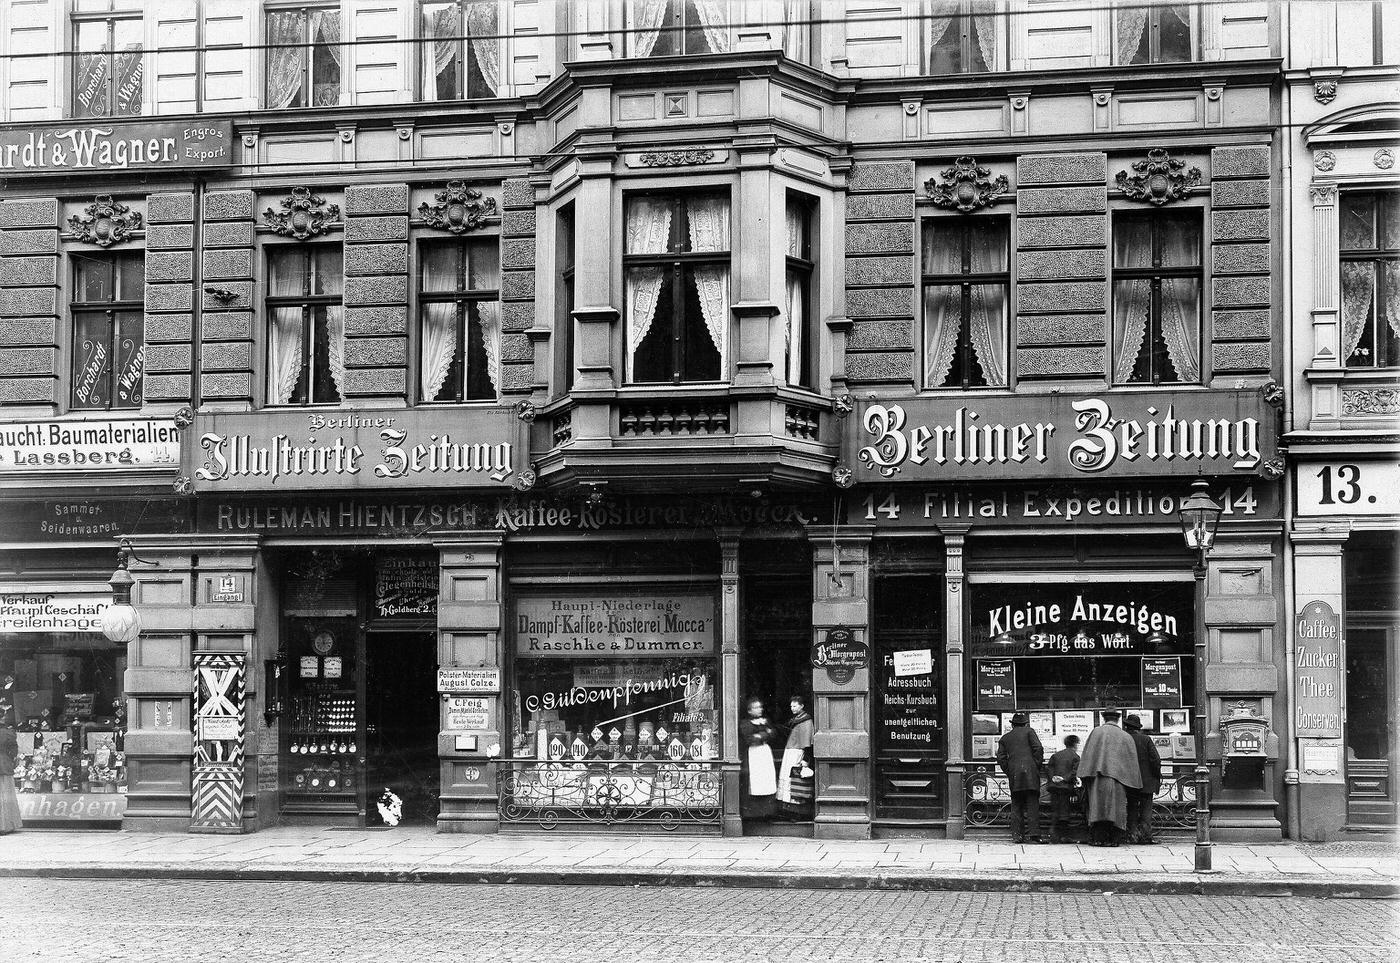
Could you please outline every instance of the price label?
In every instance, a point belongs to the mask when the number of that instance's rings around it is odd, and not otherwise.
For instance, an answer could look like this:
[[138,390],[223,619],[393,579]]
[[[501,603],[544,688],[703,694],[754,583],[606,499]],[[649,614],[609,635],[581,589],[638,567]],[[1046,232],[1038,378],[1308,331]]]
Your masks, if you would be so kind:
[[1321,463],[1302,463],[1296,467],[1298,510],[1299,516],[1370,516],[1400,514],[1400,463],[1376,461],[1338,461]]

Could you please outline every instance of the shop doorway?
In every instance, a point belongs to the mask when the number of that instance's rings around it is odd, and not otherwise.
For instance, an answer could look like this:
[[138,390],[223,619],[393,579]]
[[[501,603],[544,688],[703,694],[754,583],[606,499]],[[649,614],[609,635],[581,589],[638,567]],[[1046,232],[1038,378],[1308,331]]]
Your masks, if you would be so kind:
[[403,802],[400,824],[434,824],[439,812],[440,772],[438,750],[439,712],[435,678],[437,659],[435,633],[428,631],[370,631],[365,634],[365,696],[366,718],[365,801],[366,823],[371,826],[386,824],[377,804],[387,788]]
[[1348,823],[1356,827],[1394,827],[1397,816],[1395,779],[1400,758],[1395,738],[1397,675],[1394,655],[1400,627],[1373,623],[1369,625],[1352,624],[1347,631],[1346,724],[1346,772]]

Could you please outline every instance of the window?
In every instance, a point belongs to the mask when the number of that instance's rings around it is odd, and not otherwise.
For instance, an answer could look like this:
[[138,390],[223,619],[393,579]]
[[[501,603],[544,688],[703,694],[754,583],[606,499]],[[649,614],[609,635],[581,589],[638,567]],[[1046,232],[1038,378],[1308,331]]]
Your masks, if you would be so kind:
[[266,15],[267,70],[266,106],[272,108],[333,106],[340,102],[342,53],[340,12],[338,7],[315,7],[269,8]]
[[85,255],[74,255],[74,290],[71,307],[74,329],[71,407],[76,410],[140,408],[142,401],[144,341],[144,261],[142,255]]
[[727,196],[712,194],[630,196],[626,202],[626,230],[624,262],[628,341],[632,380],[638,382],[718,381],[724,372],[729,321],[730,233],[730,205]]
[[1346,192],[1341,195],[1339,232],[1341,253],[1341,355],[1347,367],[1400,367],[1400,192]]
[[731,6],[721,0],[631,0],[629,7],[629,25],[633,57],[652,57],[725,52],[729,50],[729,30],[727,16]]
[[787,324],[785,334],[786,353],[785,366],[787,384],[809,388],[813,385],[811,337],[813,259],[811,230],[812,206],[801,197],[789,196],[786,208],[786,270],[785,303]]
[[1192,24],[1194,8],[1189,4],[1149,4],[1136,0],[1127,0],[1115,10],[1116,45],[1117,64],[1152,64],[1190,61],[1195,59],[1196,50]]
[[928,20],[929,40],[929,73],[934,75],[956,73],[985,72],[996,68],[996,11],[992,0],[934,0],[933,10]]
[[445,2],[423,2],[420,8],[421,35],[425,42],[419,46],[422,65],[422,95],[424,100],[445,100],[497,96],[500,83],[500,55],[497,0],[445,0]]
[[1113,317],[1115,341],[1113,383],[1188,383],[1201,381],[1200,355],[1201,226],[1197,211],[1174,213],[1161,212],[1116,214],[1113,221]]
[[495,237],[477,240],[429,245],[420,250],[421,400],[427,402],[496,399],[500,378],[499,250]]
[[143,90],[143,24],[140,9],[118,14],[114,7],[115,0],[90,0],[80,4],[73,21],[75,57],[73,116],[78,118],[140,114]]
[[342,258],[340,246],[277,247],[268,257],[268,292],[266,301],[269,332],[267,403],[273,405],[337,404],[342,398],[345,375],[343,314],[341,304],[342,282]]
[[1009,220],[1001,217],[958,217],[927,220],[923,238],[923,285],[925,336],[925,387],[1005,387],[1007,310],[1009,295]]
[[556,330],[564,332],[565,385],[567,391],[573,388],[576,374],[575,339],[573,312],[575,305],[575,204],[571,202],[561,208],[558,214],[557,225],[558,264],[559,276]]

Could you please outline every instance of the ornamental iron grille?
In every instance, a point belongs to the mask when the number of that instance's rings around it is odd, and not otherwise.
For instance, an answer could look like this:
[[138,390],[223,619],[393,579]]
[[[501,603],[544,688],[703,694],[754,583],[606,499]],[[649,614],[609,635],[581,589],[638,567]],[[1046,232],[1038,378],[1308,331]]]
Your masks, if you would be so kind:
[[497,214],[497,206],[494,198],[484,197],[479,191],[468,188],[462,180],[451,180],[444,190],[434,193],[435,204],[421,203],[418,209],[419,216],[427,226],[459,235],[484,226],[489,218]]
[[1116,185],[1127,198],[1160,206],[1182,199],[1190,189],[1200,184],[1201,172],[1197,167],[1186,168],[1185,162],[1170,157],[1167,149],[1157,148],[1149,151],[1146,159],[1134,162],[1131,167],[1136,173],[1131,175],[1125,170],[1119,171],[1115,179]]
[[992,204],[1009,190],[1009,181],[1005,174],[990,178],[990,169],[979,165],[973,157],[963,156],[956,159],[953,166],[941,171],[942,183],[932,177],[926,183],[926,189],[933,202],[938,206],[967,213]]
[[337,204],[328,204],[322,196],[313,193],[307,187],[297,187],[279,201],[280,210],[267,208],[263,216],[266,225],[279,235],[305,240],[327,233],[342,215]]
[[[999,772],[994,764],[969,764],[964,779],[966,825],[971,828],[1007,828],[1011,822],[1011,798],[1006,777]],[[1163,760],[1163,777],[1153,801],[1152,818],[1154,831],[1186,831],[1195,827],[1195,782],[1193,762],[1174,762]],[[1070,804],[1071,830],[1085,826],[1085,802],[1082,786],[1074,791]],[[1040,819],[1042,834],[1049,832],[1050,809],[1042,795]]]
[[560,825],[653,825],[668,831],[720,827],[723,813],[723,763],[697,760],[616,761],[595,759],[574,760],[563,756],[555,760],[501,759],[497,765],[498,815],[503,824],[527,824],[548,830]]
[[111,195],[96,195],[94,202],[86,207],[82,214],[71,215],[67,221],[70,230],[79,241],[90,243],[105,248],[131,239],[132,233],[143,229],[143,217],[141,213],[130,209],[127,205],[114,201]]

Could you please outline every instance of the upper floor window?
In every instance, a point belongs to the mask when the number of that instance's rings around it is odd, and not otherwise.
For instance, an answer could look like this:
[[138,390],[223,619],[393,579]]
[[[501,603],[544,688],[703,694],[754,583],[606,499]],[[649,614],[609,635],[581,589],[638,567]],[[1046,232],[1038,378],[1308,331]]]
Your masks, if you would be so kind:
[[495,399],[500,381],[499,249],[495,237],[476,240],[433,244],[420,249],[420,285],[421,399],[426,402]]
[[1003,387],[1007,385],[1006,336],[1009,293],[1009,221],[1004,217],[942,217],[925,222],[922,259],[925,339],[925,387]]
[[1127,0],[1114,10],[1117,64],[1152,64],[1190,61],[1195,59],[1196,47],[1193,25],[1193,6],[1189,4],[1159,4],[1145,3],[1140,0]]
[[1347,367],[1400,367],[1400,192],[1344,192],[1340,197],[1341,354]]
[[565,383],[566,391],[573,388],[576,374],[575,337],[573,313],[575,306],[576,247],[575,236],[576,227],[574,202],[569,202],[560,209],[556,222],[556,262],[559,274],[556,301],[556,330],[564,332]]
[[790,196],[786,208],[786,257],[785,310],[787,322],[785,332],[786,359],[785,365],[787,384],[810,388],[813,382],[811,322],[812,286],[814,266],[812,247],[812,206],[802,198]]
[[1192,383],[1201,381],[1201,223],[1198,211],[1121,213],[1113,217],[1113,316],[1114,334],[1113,383]]
[[953,73],[982,72],[996,69],[996,13],[993,0],[935,0],[932,13],[928,20],[929,73],[935,75]]
[[93,117],[140,114],[143,88],[143,22],[140,9],[120,11],[116,8],[117,0],[85,0],[79,3],[73,17],[75,60],[73,107],[73,117]]
[[266,106],[272,108],[333,106],[340,102],[342,53],[340,12],[338,6],[319,7],[307,6],[276,8],[269,6],[266,13],[267,66]]
[[268,288],[266,302],[268,323],[267,404],[276,405],[336,404],[342,400],[345,375],[343,310],[341,305],[342,285],[342,255],[340,245],[305,246],[279,246],[268,254]]
[[721,380],[724,371],[730,311],[730,201],[724,194],[696,194],[636,195],[626,198],[624,269],[630,375],[633,382],[681,382]]
[[425,100],[444,100],[497,96],[500,84],[500,43],[498,35],[498,0],[426,0],[420,5],[422,81],[422,95]]
[[730,46],[728,16],[730,5],[722,0],[631,0],[628,7],[633,57],[652,57],[727,52]]
[[93,255],[74,255],[74,288],[71,306],[73,322],[73,353],[71,407],[76,410],[140,408],[142,402],[144,339],[144,261],[141,254]]

